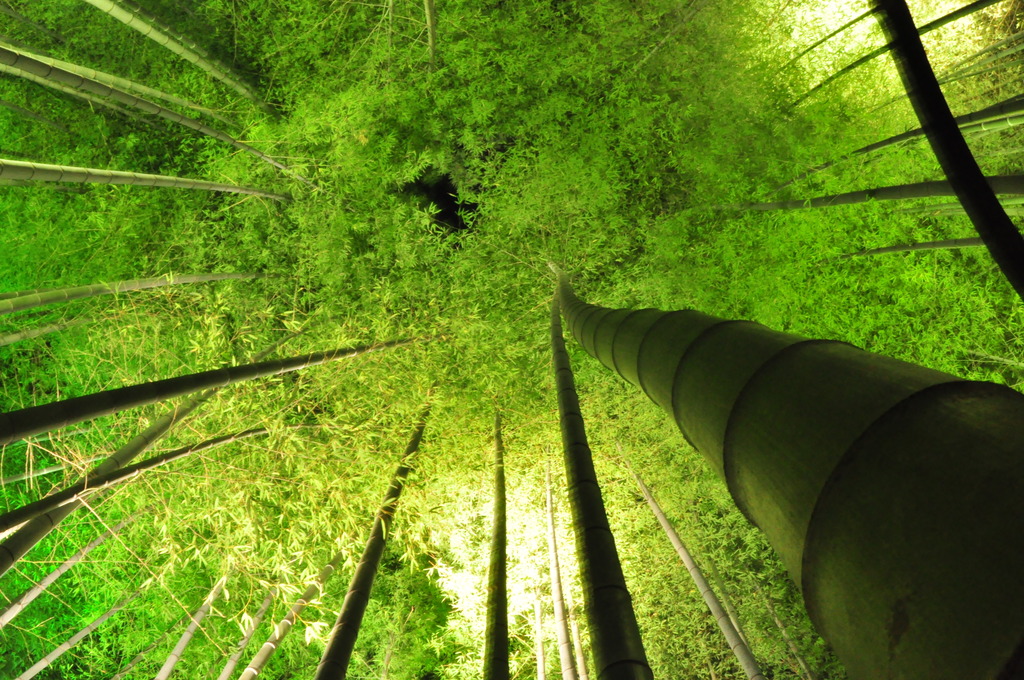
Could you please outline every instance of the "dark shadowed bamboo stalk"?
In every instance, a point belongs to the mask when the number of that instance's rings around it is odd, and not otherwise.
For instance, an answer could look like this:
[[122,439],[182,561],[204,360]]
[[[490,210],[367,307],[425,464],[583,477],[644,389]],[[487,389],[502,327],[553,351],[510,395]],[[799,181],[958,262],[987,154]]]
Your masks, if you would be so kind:
[[[216,395],[219,389],[215,387],[194,394],[156,419],[144,430],[118,449],[91,472],[90,476],[105,475],[127,464],[150,447],[177,424]],[[0,544],[0,576],[4,573],[61,522],[83,504],[79,501],[74,501],[32,520]],[[283,345],[305,332],[301,330],[289,334],[253,356],[253,361],[258,362],[270,356]]]
[[649,679],[653,677],[647,660],[629,593],[626,585],[612,534],[608,523],[579,404],[572,372],[562,333],[559,299],[557,294],[552,301],[551,316],[551,341],[567,481],[577,543],[577,553],[593,652],[598,680]]
[[571,587],[565,588],[565,596],[572,638],[577,671],[579,676],[579,680],[590,680],[589,675],[584,646],[573,600]]
[[46,35],[56,42],[61,44],[65,41],[64,37],[59,33],[48,28],[28,18],[16,11],[5,5],[0,4],[0,13],[12,18]]
[[800,652],[792,638],[789,634],[787,628],[778,615],[767,592],[760,588],[758,588],[762,595],[769,613],[778,629],[792,656],[793,656],[801,670],[802,674],[806,680],[817,680],[817,674],[813,672],[808,664]]
[[[86,494],[91,494],[129,480],[147,471],[195,453],[249,438],[269,434],[268,428],[255,428],[248,430],[215,438],[196,444],[176,449],[135,464],[126,466],[102,475],[94,474],[79,482],[57,492],[52,493],[39,500],[0,514],[0,532],[4,532],[18,525],[77,500]],[[303,425],[290,427],[308,427]]]
[[483,669],[482,680],[509,680],[509,641],[507,579],[506,494],[505,487],[504,448],[501,430],[501,413],[496,411],[494,436],[495,444],[494,502],[490,561],[488,573],[487,608]]
[[851,19],[836,29],[806,48],[790,60],[782,69],[788,68],[794,64],[804,56],[819,46],[828,41],[869,16],[875,12],[875,8],[872,8]]
[[177,33],[135,4],[127,0],[84,0],[89,4],[95,7],[174,53],[192,63],[242,96],[258,104],[265,112],[273,113],[269,106],[257,97],[251,88],[227,66],[212,57],[208,52],[193,41]]
[[397,506],[406,479],[411,470],[412,459],[419,450],[430,409],[429,405],[423,412],[387,490],[382,504],[376,515],[371,531],[360,560],[353,575],[340,612],[330,636],[327,646],[314,675],[314,680],[343,680],[347,677],[348,667],[365,611],[369,601],[375,576],[389,536]]
[[[1,335],[0,336],[0,346],[4,346],[31,339],[52,333],[59,332],[85,324],[90,323],[92,319],[77,319],[67,322],[45,325]],[[0,485],[6,482],[0,481]]]
[[805,339],[748,322],[723,320],[693,311],[611,309],[581,302],[561,274],[559,289],[569,329],[589,354],[641,389],[672,417],[685,437],[725,481],[740,510],[762,531],[801,590],[811,619],[854,679],[959,680],[966,678],[1019,678],[1024,657],[1024,589],[1019,588],[1024,556],[1012,538],[1024,535],[1024,395],[1002,385],[970,381],[861,350],[843,342]]
[[104,543],[111,537],[118,533],[129,523],[135,520],[142,513],[138,513],[123,520],[103,533],[65,561],[46,576],[37,584],[33,586],[12,601],[0,614],[0,628],[4,627],[20,614],[27,606],[45,592],[48,587],[74,566],[82,561],[90,552]]
[[[898,200],[957,195],[955,187],[948,180],[939,180],[883,187],[805,199],[790,200],[760,203],[749,203],[726,206],[720,206],[719,209],[751,210],[784,210],[825,207],[854,204],[870,201]],[[1024,175],[997,176],[982,177],[982,184],[987,183],[995,201],[994,194],[1024,194]]]
[[44,670],[54,661],[79,642],[98,628],[107,620],[113,616],[134,600],[141,592],[141,588],[119,602],[56,648],[31,667],[19,675],[15,680],[30,680]]
[[[65,471],[69,468],[65,465],[56,465],[13,475],[0,479],[0,486],[2,486],[20,481],[35,479],[47,475]],[[103,455],[92,457],[83,461],[84,464],[90,464],[106,457]]]
[[28,436],[128,409],[193,393],[259,378],[273,376],[410,343],[415,341],[405,339],[315,353],[286,359],[253,363],[212,370],[115,389],[0,414],[0,444],[5,444]]
[[0,106],[10,110],[25,118],[29,119],[65,133],[69,132],[66,126],[52,121],[30,110],[7,101],[0,100]]
[[550,467],[546,475],[546,510],[548,531],[547,536],[549,559],[549,570],[556,634],[558,644],[561,673],[563,680],[579,680],[575,663],[572,640],[570,635],[562,584],[558,553],[557,537],[554,513],[554,501],[551,486]]
[[534,641],[536,665],[537,669],[536,676],[537,680],[547,680],[547,665],[544,644],[543,621],[543,617],[540,588],[536,586],[535,590],[534,609]]
[[940,241],[922,242],[871,249],[841,255],[838,259],[844,259],[862,256],[871,256],[899,252],[941,249],[954,249],[985,246],[981,238],[965,238],[963,239],[953,239]]
[[276,595],[276,588],[272,588],[268,593],[261,605],[254,616],[250,625],[237,645],[235,651],[228,660],[224,668],[219,675],[217,680],[230,680],[239,661],[243,653],[260,624],[273,601]]
[[168,176],[100,169],[48,164],[4,159],[0,159],[0,179],[8,179],[25,181],[89,183],[160,187],[190,189],[231,193],[264,197],[282,201],[291,201],[290,197],[249,187]]
[[123,680],[135,666],[143,660],[145,656],[165,640],[172,630],[185,620],[186,616],[182,616],[170,626],[149,645],[138,654],[114,675],[109,680]]
[[[876,49],[856,60],[847,66],[832,74],[816,85],[795,101],[793,105],[798,105],[822,88],[861,66],[894,49],[894,44],[891,38],[888,43]],[[920,36],[1003,0],[976,0],[965,6],[953,11],[915,29],[915,35]]]
[[191,615],[189,624],[179,639],[166,660],[155,676],[155,680],[167,680],[171,675],[185,649],[191,641],[202,622],[211,611],[213,603],[226,585],[227,574],[218,580],[200,607]]
[[19,73],[27,73],[46,82],[53,82],[98,96],[178,124],[232,146],[259,159],[308,184],[312,184],[277,160],[224,132],[193,118],[178,113],[138,96],[104,83],[90,79],[54,65],[48,64],[19,51],[0,46],[0,63]]
[[880,14],[885,32],[895,49],[896,62],[901,79],[934,152],[942,168],[969,218],[997,264],[1019,296],[1024,297],[1024,239],[996,198],[997,188],[988,183],[957,126],[932,69],[909,10],[903,0],[874,0],[875,5],[883,10]]
[[172,275],[158,277],[53,289],[38,293],[31,293],[18,297],[14,297],[0,300],[0,315],[36,308],[47,305],[99,296],[164,287],[174,285],[232,280],[259,278],[259,274],[237,273],[222,273],[224,274]]
[[734,625],[731,618],[724,609],[676,531],[649,489],[636,472],[631,469],[634,479],[652,511],[690,575],[748,680],[766,680],[748,646]]

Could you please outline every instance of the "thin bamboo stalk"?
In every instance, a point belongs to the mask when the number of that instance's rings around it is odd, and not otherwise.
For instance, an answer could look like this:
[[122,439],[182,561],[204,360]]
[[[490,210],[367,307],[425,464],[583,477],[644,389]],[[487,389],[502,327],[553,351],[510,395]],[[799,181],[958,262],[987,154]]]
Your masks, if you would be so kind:
[[273,601],[276,595],[276,588],[272,588],[268,593],[252,620],[251,624],[245,632],[242,638],[236,646],[236,650],[229,658],[224,668],[218,677],[218,680],[230,680],[239,661],[243,653],[260,624]]
[[20,614],[25,608],[46,591],[48,587],[74,566],[82,561],[86,556],[113,536],[120,532],[126,525],[138,518],[141,513],[137,513],[120,522],[100,535],[49,573],[37,584],[33,586],[12,601],[0,614],[0,630]]
[[778,615],[767,592],[758,588],[762,595],[769,613],[773,620],[789,650],[800,668],[805,680],[818,680],[817,674],[811,669],[789,634],[787,628]]
[[[0,486],[4,486],[15,482],[34,479],[58,472],[63,472],[68,469],[66,465],[56,465],[8,476],[0,480]],[[83,463],[88,464],[103,459],[104,455],[88,458]]]
[[114,675],[109,680],[123,680],[135,666],[143,660],[145,656],[163,642],[173,629],[183,622],[186,616],[182,616],[151,643],[138,654]]
[[166,660],[155,676],[155,680],[168,680],[184,651],[193,638],[199,627],[211,610],[214,602],[225,586],[228,576],[226,575],[218,580],[198,610],[192,614],[190,622]]
[[344,680],[347,676],[348,668],[372,589],[373,584],[391,529],[398,502],[406,480],[412,469],[411,462],[419,449],[430,410],[429,405],[424,410],[390,483],[381,506],[377,513],[361,558],[356,568],[326,648],[314,675],[314,680]]
[[215,59],[208,52],[193,41],[177,33],[141,8],[128,0],[84,0],[89,4],[104,12],[179,56],[192,63],[242,96],[258,104],[265,112],[273,113],[269,106],[255,95],[251,87],[229,67]]
[[40,293],[30,293],[26,295],[0,300],[0,315],[31,309],[51,304],[105,295],[158,288],[175,285],[245,279],[260,278],[261,275],[245,273],[222,273],[218,274],[172,275],[123,281],[53,289]]
[[[880,56],[889,52],[895,48],[891,40],[886,44],[872,51],[832,74],[806,92],[794,102],[794,106],[798,105],[815,93],[836,80]],[[977,0],[965,6],[953,11],[915,29],[916,35],[923,35],[950,23],[994,4],[1003,0]]]
[[1020,297],[1024,298],[1024,239],[996,198],[997,189],[987,182],[956,123],[935,76],[905,0],[873,0],[881,10],[882,23],[890,42],[895,48],[896,61],[901,79],[939,163],[976,230],[985,243],[993,259]]
[[0,13],[12,18],[46,35],[56,42],[61,43],[65,42],[64,37],[59,33],[50,29],[45,26],[26,17],[13,9],[0,3]]
[[562,586],[554,511],[554,502],[551,484],[550,466],[546,475],[546,509],[548,530],[547,535],[549,558],[549,572],[555,624],[556,637],[558,644],[561,673],[563,680],[579,680],[576,668],[572,641],[569,630],[568,620]]
[[590,680],[586,658],[585,650],[583,644],[579,623],[575,611],[576,611],[571,593],[572,589],[569,587],[565,589],[566,602],[572,637],[576,665],[580,680]]
[[15,680],[30,680],[44,670],[54,661],[79,642],[98,628],[107,620],[120,611],[141,594],[141,588],[119,602],[56,648],[31,667],[18,676]]
[[766,680],[747,644],[739,634],[728,614],[724,609],[679,536],[649,489],[636,472],[631,469],[635,481],[660,525],[663,529],[690,575],[744,673],[749,680]]
[[990,56],[971,66],[941,77],[937,80],[942,85],[960,80],[979,76],[997,70],[1010,67],[1021,63],[1020,58],[999,64],[993,63],[1018,53],[1024,50],[1024,42]]
[[862,256],[871,256],[899,252],[939,249],[954,249],[970,247],[982,247],[985,243],[979,238],[965,238],[926,242],[922,242],[864,250],[839,256],[839,259],[844,259]]
[[30,110],[12,103],[4,100],[0,100],[0,106],[8,109],[24,117],[65,133],[69,133],[68,127],[55,122]]
[[507,578],[507,526],[504,458],[504,447],[501,430],[501,413],[496,411],[494,428],[495,452],[494,499],[490,562],[488,573],[487,608],[483,669],[482,680],[510,680]]
[[557,295],[553,298],[551,310],[551,342],[567,480],[577,541],[578,559],[597,677],[601,680],[616,680],[620,678],[639,680],[652,678],[631,601],[607,519],[579,404],[572,372],[562,333],[559,299]]
[[955,69],[960,69],[969,63],[1003,47],[1019,39],[1024,36],[1024,31],[1019,31],[982,49],[955,63],[950,66],[950,74]]
[[19,51],[0,46],[0,63],[14,70],[19,74],[26,73],[49,82],[54,82],[83,91],[96,96],[103,97],[178,124],[215,139],[254,156],[259,159],[308,184],[311,183],[280,162],[266,154],[220,130],[211,127],[195,119],[178,113],[140,97],[103,83],[89,79],[65,69],[50,65]]
[[426,22],[428,41],[429,61],[431,69],[436,68],[436,49],[437,41],[436,10],[434,0],[424,0],[424,9],[426,18]]
[[803,50],[790,60],[782,69],[788,68],[794,64],[804,56],[822,44],[828,41],[864,19],[870,16],[876,11],[875,8],[871,8],[851,19],[836,29]]
[[249,187],[169,176],[59,165],[0,159],[0,178],[5,179],[57,182],[91,183],[178,188],[223,192],[265,197],[281,201],[291,201],[290,196],[268,192]]
[[537,672],[536,674],[537,680],[547,680],[547,668],[544,645],[543,622],[543,618],[540,589],[535,587],[534,612],[534,643]]

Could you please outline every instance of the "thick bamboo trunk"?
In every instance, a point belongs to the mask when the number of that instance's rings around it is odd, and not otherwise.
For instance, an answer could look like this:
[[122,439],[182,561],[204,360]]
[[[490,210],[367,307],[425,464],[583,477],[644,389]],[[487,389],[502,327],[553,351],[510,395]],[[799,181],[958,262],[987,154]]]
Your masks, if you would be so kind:
[[211,439],[197,444],[179,448],[134,464],[100,475],[94,474],[79,482],[36,501],[0,514],[0,533],[75,501],[79,501],[82,497],[124,482],[137,476],[144,472],[198,452],[253,437],[266,435],[270,432],[265,428],[256,428]]
[[570,635],[565,602],[562,588],[561,573],[558,556],[557,536],[554,513],[554,503],[551,485],[550,468],[546,476],[546,492],[547,536],[549,559],[549,571],[556,635],[559,651],[560,668],[563,680],[579,680],[574,659],[572,639]]
[[482,679],[487,680],[509,680],[509,638],[508,615],[507,578],[506,494],[505,487],[504,448],[501,430],[501,419],[499,411],[495,416],[495,454],[494,499],[490,562],[488,571],[487,616]]
[[383,503],[377,513],[367,542],[350,584],[327,646],[314,675],[314,680],[344,680],[347,676],[348,668],[365,611],[369,601],[375,576],[389,536],[397,506],[406,479],[411,470],[412,459],[419,449],[430,408],[424,410],[385,495]]
[[[794,102],[794,106],[799,104],[818,91],[843,76],[878,57],[895,49],[894,42],[890,39],[888,43],[874,50],[829,76],[809,90]],[[1001,1],[1002,0],[976,0],[969,4],[934,20],[915,29],[915,35],[919,36],[930,32],[950,23]]]
[[949,108],[926,54],[910,12],[904,0],[874,0],[874,5],[880,8],[883,27],[890,42],[894,46],[897,66],[904,85],[921,125],[927,132],[928,140],[944,172],[969,218],[998,266],[1020,297],[1024,299],[1024,239],[994,195],[1000,190],[987,181],[962,135]]
[[0,179],[10,179],[22,181],[91,183],[176,188],[223,192],[264,197],[281,201],[291,201],[290,197],[283,194],[272,193],[249,187],[168,176],[69,166],[0,159]]
[[44,670],[54,661],[91,633],[135,599],[141,593],[141,589],[119,602],[56,648],[35,664],[18,676],[15,680],[30,680]]
[[136,514],[123,520],[103,533],[65,561],[47,575],[37,584],[33,586],[12,601],[0,614],[0,628],[4,627],[20,614],[27,606],[45,592],[48,587],[74,566],[79,563],[91,552],[119,532],[129,523],[135,520],[140,514]]
[[966,678],[1018,678],[1024,649],[1024,589],[1019,588],[1024,559],[1013,538],[1024,534],[1024,396],[1002,385],[970,381],[860,350],[843,342],[812,340],[771,330],[751,322],[723,320],[692,311],[610,309],[580,302],[561,274],[559,289],[569,327],[587,352],[640,388],[673,418],[686,438],[725,481],[740,510],[764,532],[803,594],[812,621],[854,679],[959,680]]
[[208,52],[193,41],[180,35],[135,4],[127,0],[84,0],[88,3],[193,64],[246,98],[258,104],[261,108],[270,113],[274,113],[232,69],[212,57]]
[[637,474],[633,472],[634,479],[652,511],[690,575],[744,673],[749,680],[766,680],[758,664],[752,653],[733,623],[731,618],[724,609],[679,536],[649,489]]
[[[170,428],[181,421],[213,397],[218,392],[219,386],[193,394],[180,404],[156,419],[143,431],[117,450],[90,472],[90,476],[106,475],[128,464],[168,432]],[[0,544],[0,575],[4,574],[35,545],[76,509],[81,506],[81,502],[72,502],[31,521]],[[304,331],[289,334],[252,357],[257,362],[270,356],[280,347]]]
[[155,676],[155,680],[167,680],[171,675],[185,649],[191,641],[202,622],[211,611],[213,603],[225,586],[228,578],[226,574],[218,580],[198,610],[192,614],[190,623],[179,639],[166,660]]
[[158,277],[72,287],[52,289],[39,293],[32,293],[0,300],[0,315],[36,308],[51,304],[105,295],[112,295],[126,292],[144,290],[184,284],[258,278],[260,275],[244,273],[222,273],[224,274],[174,275]]
[[576,392],[573,375],[563,337],[559,299],[556,294],[551,307],[551,343],[567,481],[577,542],[577,553],[593,652],[598,680],[639,680],[652,678],[632,605],[631,597],[626,586],[614,540],[609,526]]
[[86,78],[73,72],[46,63],[19,51],[0,46],[0,63],[19,74],[26,73],[47,83],[52,82],[89,93],[164,119],[183,126],[227,144],[253,156],[309,184],[308,180],[297,175],[288,167],[264,153],[224,132],[191,117],[180,114],[141,97],[100,82]]
[[537,670],[536,675],[537,680],[547,680],[547,665],[544,645],[543,618],[540,588],[535,588],[534,611],[534,641],[536,665]]
[[230,680],[241,657],[272,603],[276,595],[276,589],[271,588],[261,605],[254,616],[250,625],[237,645],[235,651],[228,660],[224,668],[219,675],[217,680]]
[[227,368],[217,369],[115,389],[0,414],[0,445],[43,432],[128,409],[249,380],[292,372],[343,358],[348,358],[413,342],[412,340],[400,340],[316,353],[285,359],[245,364]]

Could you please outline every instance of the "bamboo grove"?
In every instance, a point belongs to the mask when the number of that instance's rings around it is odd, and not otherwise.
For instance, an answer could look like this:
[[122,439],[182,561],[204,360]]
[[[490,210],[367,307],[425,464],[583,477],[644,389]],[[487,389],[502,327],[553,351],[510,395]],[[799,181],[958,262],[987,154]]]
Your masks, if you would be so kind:
[[824,2],[544,3],[156,0],[0,0],[0,241],[6,244],[0,284],[0,678],[378,678],[382,680],[543,679],[1024,679],[1024,554],[1013,539],[1024,531],[1024,347],[1024,245],[1018,224],[1024,193],[1019,161],[1024,8],[1018,0]]

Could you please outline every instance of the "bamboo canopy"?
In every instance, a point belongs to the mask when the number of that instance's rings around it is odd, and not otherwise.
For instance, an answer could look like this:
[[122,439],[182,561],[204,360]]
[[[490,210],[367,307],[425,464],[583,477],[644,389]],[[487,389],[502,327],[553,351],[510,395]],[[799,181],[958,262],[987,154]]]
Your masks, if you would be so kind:
[[559,271],[559,296],[570,331],[587,352],[637,386],[674,418],[682,433],[725,481],[740,510],[764,532],[802,592],[812,620],[854,679],[959,680],[966,678],[1020,678],[1024,659],[1024,590],[1020,586],[1024,555],[1016,541],[1024,532],[1024,396],[1006,387],[986,382],[973,382],[858,349],[844,342],[808,339],[771,330],[754,322],[721,320],[692,310],[671,312],[606,308],[582,302]]

